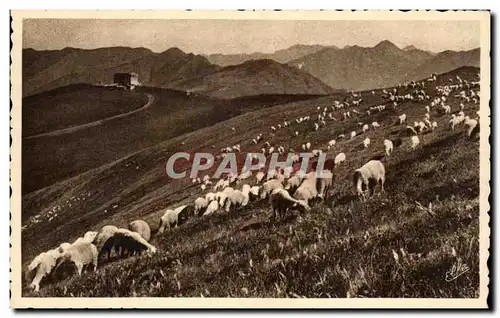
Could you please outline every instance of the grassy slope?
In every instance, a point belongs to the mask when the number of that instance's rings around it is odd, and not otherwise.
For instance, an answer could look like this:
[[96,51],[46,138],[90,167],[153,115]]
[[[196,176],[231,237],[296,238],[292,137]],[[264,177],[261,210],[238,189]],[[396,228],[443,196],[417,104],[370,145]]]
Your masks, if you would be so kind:
[[[191,95],[187,98],[184,92],[172,90],[142,87],[133,92],[119,92],[121,98],[109,107],[119,104],[123,108],[134,107],[137,99],[148,100],[143,93],[152,93],[156,98],[154,104],[146,110],[98,126],[59,136],[48,136],[23,141],[23,174],[31,176],[23,179],[23,195],[68,178],[76,176],[86,171],[120,159],[130,154],[172,138],[230,118],[245,112],[271,105],[294,100],[308,99],[315,96],[294,96],[278,95],[243,98],[229,101]],[[77,91],[65,93],[63,88],[56,91],[55,95],[43,94],[35,99],[39,105],[52,105],[54,101],[63,106],[78,99],[77,107],[67,107],[55,117],[61,120],[48,122],[44,129],[50,131],[61,128],[59,122],[66,126],[77,121],[90,120],[90,115],[84,118],[76,108],[86,105],[93,105],[92,110],[101,117],[106,111],[102,103],[96,112],[95,96],[99,96],[108,101],[107,89],[96,89],[95,94],[82,94]],[[23,128],[31,132],[40,128],[33,125],[34,117],[27,118],[26,117]],[[109,96],[114,96],[116,92],[110,92]],[[42,114],[49,116],[51,112]]]
[[31,96],[24,98],[23,103],[23,135],[24,137],[80,125],[131,111],[141,107],[147,102],[147,97],[141,93],[130,91],[125,91],[116,89],[77,84]]
[[[407,113],[409,122],[422,118],[425,110],[422,104],[405,103],[395,111],[389,110],[368,118],[364,115],[344,122],[329,122],[325,127],[304,137],[291,138],[291,131],[282,130],[266,139],[277,144],[283,143],[296,148],[307,140],[312,142],[313,148],[324,147],[328,140],[342,132],[352,131],[358,121],[370,122],[376,120],[382,125],[381,129],[367,132],[373,143],[366,151],[359,148],[365,136],[361,135],[352,140],[338,142],[331,155],[344,151],[348,161],[336,171],[333,209],[318,205],[310,214],[300,217],[292,216],[276,225],[268,222],[269,208],[267,204],[255,204],[230,214],[190,220],[187,224],[153,239],[153,244],[161,250],[153,257],[141,256],[100,265],[98,273],[88,273],[80,278],[74,277],[42,288],[40,296],[160,296],[251,297],[477,297],[479,282],[478,238],[479,232],[479,159],[477,145],[464,138],[463,127],[450,132],[446,127],[449,117],[433,115],[440,126],[436,131],[421,136],[421,148],[411,152],[407,141],[386,160],[387,174],[386,193],[357,208],[349,200],[352,189],[350,176],[352,171],[383,150],[382,139],[399,134],[400,128],[392,124],[398,113]],[[57,205],[75,195],[72,208],[64,207],[50,223],[44,220],[36,224],[23,221],[28,227],[23,233],[23,258],[25,262],[39,252],[106,224],[124,225],[136,218],[143,218],[156,228],[161,208],[191,201],[201,192],[187,180],[172,183],[161,172],[170,152],[180,149],[177,138],[59,184],[24,199],[31,204]],[[184,148],[193,151],[215,148],[240,142],[245,150],[252,151],[247,142],[259,132],[280,121],[315,112],[317,106],[330,106],[336,98],[326,97],[320,99],[289,104],[249,113],[183,136]],[[446,271],[459,260],[470,267],[470,271],[451,282],[445,282]],[[359,110],[381,102],[369,92],[362,94],[366,102]],[[415,199],[425,206],[432,202],[434,215],[417,209]],[[466,78],[475,78],[478,69],[465,68],[458,71]],[[117,208],[98,204],[110,196],[116,200]],[[468,104],[465,112],[472,116],[479,106]],[[229,133],[232,126],[239,128],[236,134]],[[452,97],[450,104],[457,110],[457,104]]]

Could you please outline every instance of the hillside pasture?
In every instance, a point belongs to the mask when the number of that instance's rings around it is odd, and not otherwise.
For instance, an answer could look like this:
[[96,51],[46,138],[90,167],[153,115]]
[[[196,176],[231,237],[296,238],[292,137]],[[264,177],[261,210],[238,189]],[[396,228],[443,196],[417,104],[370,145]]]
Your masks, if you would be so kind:
[[[173,180],[165,176],[165,162],[176,151],[217,153],[220,148],[240,143],[244,152],[260,152],[262,144],[252,145],[252,139],[262,131],[265,141],[297,150],[308,140],[314,149],[325,149],[329,140],[356,129],[358,136],[352,139],[340,140],[328,153],[328,159],[343,151],[348,159],[334,170],[335,179],[331,201],[318,204],[307,214],[292,213],[284,220],[274,223],[269,220],[271,210],[266,200],[227,213],[192,219],[180,227],[154,237],[151,242],[160,250],[152,256],[136,256],[100,264],[97,273],[88,272],[81,277],[73,276],[62,281],[44,284],[38,294],[25,289],[24,296],[79,297],[317,297],[323,298],[352,297],[479,297],[479,145],[467,137],[463,126],[449,130],[449,116],[431,112],[431,118],[438,123],[438,129],[419,134],[420,145],[413,151],[403,126],[395,124],[398,114],[406,113],[409,123],[423,120],[426,103],[403,102],[395,109],[389,108],[375,115],[367,115],[366,110],[380,103],[380,90],[373,96],[371,91],[361,92],[363,103],[356,109],[361,113],[341,121],[343,110],[334,111],[337,121],[327,119],[327,124],[316,131],[307,124],[294,125],[272,133],[269,126],[301,116],[317,114],[317,108],[331,107],[340,96],[328,96],[255,110],[178,136],[23,196],[23,214],[37,219],[23,217],[23,263],[40,253],[63,242],[70,242],[89,230],[97,230],[108,224],[124,227],[135,218],[145,219],[156,231],[163,209],[193,202],[205,193],[189,179]],[[382,160],[387,170],[386,191],[361,204],[355,197],[351,173],[371,158],[383,154],[385,138],[403,138],[403,144]],[[476,80],[478,69],[470,67],[439,76],[437,84],[441,85],[457,74],[469,80]],[[382,127],[362,133],[358,122],[369,124],[376,120]],[[472,118],[479,109],[479,104],[467,103],[464,112]],[[451,96],[448,102],[455,113],[459,111],[458,100]],[[436,95],[435,82],[424,89],[432,97]],[[467,267],[467,271],[456,277],[453,266]],[[372,141],[367,149],[359,146],[367,135]]]

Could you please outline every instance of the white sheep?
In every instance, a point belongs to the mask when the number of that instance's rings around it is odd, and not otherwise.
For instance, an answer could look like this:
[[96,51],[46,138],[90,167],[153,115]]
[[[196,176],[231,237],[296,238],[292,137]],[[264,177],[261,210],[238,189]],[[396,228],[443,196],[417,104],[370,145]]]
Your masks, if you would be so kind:
[[142,220],[136,220],[129,223],[129,230],[135,232],[139,233],[146,241],[149,241],[151,237],[151,231],[150,227],[146,221]]
[[[201,211],[205,209],[208,206],[209,202],[206,198],[202,197],[198,197],[194,202],[194,211],[195,215],[200,215]],[[210,200],[211,201],[214,199]],[[215,197],[215,194],[214,195]]]
[[216,190],[220,188],[223,186],[224,180],[225,179],[219,179],[213,188],[214,191],[218,191]]
[[132,255],[135,253],[139,253],[146,250],[150,253],[156,253],[156,248],[143,238],[139,233],[128,230],[129,229],[120,228],[104,243],[103,250],[114,248],[117,253],[121,248],[121,255],[125,255],[125,253]]
[[437,128],[438,126],[437,122],[435,121],[433,121],[431,125],[431,129],[433,130]]
[[424,122],[420,121],[418,124],[418,126],[417,126],[419,130],[419,132],[423,132],[426,128],[426,126]]
[[370,127],[366,124],[364,124],[362,128],[363,133],[365,133],[369,128]]
[[260,199],[262,200],[266,198],[273,190],[279,188],[283,188],[283,185],[281,181],[277,179],[271,179],[273,180],[266,181],[262,186],[260,189]]
[[406,123],[406,116],[407,118],[406,114],[403,114],[399,116],[399,123],[402,124]]
[[225,205],[225,211],[229,213],[231,206],[237,207],[240,206],[244,206],[244,203],[248,203],[249,199],[248,193],[244,194],[241,190],[235,190],[228,194]]
[[84,266],[92,264],[94,267],[94,273],[97,269],[98,261],[98,252],[96,246],[90,242],[86,241],[82,241],[71,245],[57,260],[57,264],[54,270],[55,272],[59,266],[65,262],[69,262],[73,263],[76,267],[78,275],[81,276],[82,271]]
[[203,216],[211,215],[212,214],[216,212],[219,208],[219,204],[217,200],[213,200],[215,201],[211,201],[207,208],[203,214]]
[[[308,203],[315,198],[320,197],[324,197],[325,193],[321,192],[322,193],[318,192],[317,185],[318,181],[316,176],[317,172],[316,171],[312,171],[307,174],[302,182],[298,188],[294,191],[293,197],[298,200],[303,200]],[[328,190],[329,185],[324,185],[322,181],[321,187],[323,191]],[[320,180],[323,181],[324,179]]]
[[206,198],[207,202],[209,202],[215,199],[215,196],[216,194],[212,192],[207,193],[205,196],[205,200]]
[[345,161],[346,159],[346,155],[342,152],[343,153],[339,153],[335,158],[334,161],[335,165],[337,165]]
[[308,142],[306,144],[306,148],[308,151],[311,147],[311,144],[312,143]]
[[354,184],[358,195],[365,199],[366,197],[365,191],[363,191],[363,187],[364,187],[370,190],[370,196],[373,195],[376,185],[380,183],[381,190],[379,191],[384,192],[385,174],[385,168],[383,164],[378,160],[371,160],[360,168],[355,170],[354,177]]
[[465,117],[461,115],[457,116],[456,117],[453,113],[452,115],[452,119],[450,119],[449,124],[450,122],[450,127],[453,131],[455,127],[457,125],[458,125],[464,121]]
[[[186,209],[189,206],[183,205],[173,210],[171,209],[167,209],[164,214],[160,219],[160,226],[157,233],[163,233],[166,228],[171,229],[172,227],[176,227],[185,221],[189,216],[190,208]],[[194,206],[193,209],[194,212]]]
[[391,140],[385,139],[383,143],[385,148],[385,152],[387,155],[391,155],[390,154],[393,150],[393,144]]
[[475,128],[478,127],[478,121],[475,119],[471,119],[467,116],[466,115],[464,122],[465,125],[468,126],[468,130],[467,133],[468,137],[471,137],[474,130],[478,131],[479,130]]
[[336,144],[336,140],[334,139],[333,139],[329,141],[328,144],[328,149],[330,149]]
[[28,276],[29,280],[33,273],[34,275],[33,279],[30,285],[36,292],[39,291],[40,286],[39,286],[42,279],[50,274],[56,265],[57,261],[61,255],[58,248],[39,254],[28,266],[27,269],[29,275]]
[[353,137],[354,139],[356,135],[356,131],[352,131],[350,135],[351,140]]
[[414,149],[420,144],[420,141],[417,135],[411,137],[411,148]]
[[102,254],[107,253],[108,257],[109,260],[110,257],[111,249],[104,249],[103,247],[106,241],[114,235],[118,229],[116,226],[112,225],[107,225],[102,227],[97,236],[94,242],[99,252],[99,255],[104,255]]
[[275,220],[279,217],[283,218],[286,214],[289,209],[298,209],[302,212],[306,212],[310,210],[310,206],[308,205],[306,201],[294,199],[287,190],[282,189],[278,188],[279,189],[274,189],[271,193],[269,200],[273,211],[273,216]]
[[377,123],[379,122],[372,122],[372,127],[374,128],[378,128],[381,126]]
[[259,171],[256,175],[256,180],[258,183],[262,182],[263,178],[264,180],[265,174],[265,173],[261,171]]
[[217,191],[215,198],[218,203],[219,207],[222,208],[225,204],[227,197],[234,189],[230,187],[228,187],[223,190],[224,191],[218,192]]
[[364,139],[363,144],[366,149],[370,144],[370,137],[369,139],[368,137]]
[[298,175],[295,175],[293,176],[287,180],[287,182],[284,188],[284,189],[293,193],[300,185],[302,181],[303,178],[302,177]]

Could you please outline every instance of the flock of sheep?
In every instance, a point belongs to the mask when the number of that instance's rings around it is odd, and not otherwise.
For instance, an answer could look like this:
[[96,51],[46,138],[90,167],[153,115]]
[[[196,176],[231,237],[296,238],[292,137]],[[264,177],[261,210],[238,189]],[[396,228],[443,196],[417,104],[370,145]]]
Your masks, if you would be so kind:
[[[196,198],[193,203],[166,210],[159,221],[159,227],[155,235],[161,235],[164,231],[181,225],[193,217],[202,217],[219,213],[229,213],[238,208],[261,202],[269,202],[274,220],[285,217],[289,211],[296,210],[302,213],[309,211],[312,206],[322,201],[327,201],[335,168],[346,160],[346,155],[342,151],[333,158],[325,161],[323,170],[331,173],[329,178],[319,178],[316,169],[317,162],[312,162],[309,172],[297,169],[293,166],[269,171],[263,164],[258,171],[247,171],[239,175],[227,174],[215,182],[208,174],[201,178],[192,179],[193,184],[199,184],[203,192],[212,186],[212,190]],[[98,231],[89,231],[72,243],[63,243],[56,247],[35,257],[26,269],[30,285],[35,291],[39,291],[41,279],[57,271],[63,263],[72,263],[80,276],[85,266],[92,266],[95,271],[101,259],[106,257],[110,260],[113,250],[117,256],[133,255],[144,251],[155,254],[156,248],[149,243],[152,233],[149,224],[142,220],[130,222],[128,230],[108,224]],[[464,102],[478,104],[479,98],[479,83],[466,81],[459,77],[449,79],[450,85],[436,86],[437,95],[433,100],[424,92],[425,85],[436,80],[434,73],[429,79],[402,85],[392,90],[384,89],[381,97],[386,101],[385,105],[372,106],[365,110],[367,116],[384,111],[390,107],[396,112],[400,103],[410,100],[425,104],[425,116],[420,119],[416,118],[413,125],[408,125],[407,114],[398,114],[394,124],[402,127],[401,131],[406,133],[411,143],[410,149],[415,149],[420,145],[419,134],[434,131],[437,127],[437,122],[432,120],[432,110],[443,116],[450,116],[450,130],[462,124],[467,127],[467,135],[471,138],[478,136],[479,128],[478,122],[479,110],[475,119],[465,115]],[[327,120],[337,121],[332,112],[337,111],[342,113],[344,120],[363,113],[355,108],[363,102],[361,95],[351,92],[346,99],[352,98],[350,102],[335,102],[331,109],[318,107],[316,116],[307,116],[284,122],[270,127],[273,133],[285,127],[307,123],[314,130],[326,124]],[[353,189],[361,199],[365,200],[374,194],[375,186],[379,186],[380,192],[384,192],[386,170],[381,160],[374,158],[352,172]],[[253,146],[263,143],[262,151],[263,155],[270,155],[276,151],[281,154],[290,152],[294,154],[293,158],[294,164],[300,165],[300,158],[292,148],[281,145],[272,146],[269,142],[264,142],[262,133],[248,143]],[[353,130],[349,136],[350,140],[372,129],[379,129],[381,125],[375,121],[370,124],[359,122],[360,131]],[[383,140],[385,156],[390,156],[394,149],[402,144],[402,138],[388,139]],[[242,152],[240,144],[220,149],[219,159],[231,152]],[[338,141],[347,139],[344,133],[325,144],[326,152],[337,146]],[[302,150],[312,152],[313,158],[324,152],[321,148],[311,150],[311,143],[307,142],[302,145]],[[453,109],[461,109],[456,113],[451,114],[452,105],[446,104],[450,94],[458,100],[459,105],[453,105]],[[404,87],[414,91],[398,96],[398,89]],[[363,140],[362,147],[369,148],[371,141],[368,137]],[[299,132],[292,128],[292,137],[298,136]]]

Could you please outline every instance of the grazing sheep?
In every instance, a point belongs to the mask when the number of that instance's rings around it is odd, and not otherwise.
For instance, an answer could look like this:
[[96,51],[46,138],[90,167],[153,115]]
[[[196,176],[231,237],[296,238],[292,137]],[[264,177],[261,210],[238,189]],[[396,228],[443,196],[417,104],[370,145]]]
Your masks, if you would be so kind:
[[385,169],[383,164],[378,160],[371,160],[355,171],[354,176],[354,184],[358,195],[365,199],[366,197],[365,191],[363,191],[363,187],[370,190],[370,196],[374,195],[375,185],[380,184],[381,188],[381,192],[384,192],[385,174]]
[[356,131],[352,131],[350,136],[351,140],[353,137],[354,139],[356,135]]
[[140,253],[145,250],[151,253],[156,253],[156,248],[145,240],[139,233],[128,230],[129,229],[119,228],[104,244],[103,249],[109,249],[114,248],[117,253],[120,249],[122,257],[127,254],[132,255],[136,253]]
[[166,227],[170,230],[172,226],[176,227],[183,224],[189,217],[189,216],[194,214],[194,207],[189,205],[183,205],[173,210],[167,209],[164,214],[160,219],[160,225],[157,233],[163,233]]
[[420,141],[418,137],[419,136],[412,136],[411,139],[411,148],[414,149],[419,145]]
[[310,209],[309,205],[303,200],[297,200],[290,196],[289,192],[283,189],[277,188],[279,189],[274,189],[271,193],[269,201],[273,210],[273,218],[276,220],[278,217],[283,218],[286,214],[289,209],[298,209],[302,213],[309,211]]
[[369,128],[370,127],[366,124],[364,124],[362,128],[363,133],[365,133]]
[[363,144],[366,149],[370,144],[370,137],[369,139],[368,137],[364,139]]
[[[206,198],[200,197],[199,197],[195,200],[194,205],[194,212],[197,216],[201,214],[201,210],[202,212],[208,206],[209,202]],[[211,199],[210,201],[212,201]]]
[[147,242],[151,239],[151,232],[150,227],[146,221],[142,220],[136,220],[129,223],[129,230],[135,232],[139,233]]
[[231,206],[237,207],[242,206],[245,202],[248,203],[249,199],[248,194],[244,194],[241,190],[235,190],[228,194],[225,206],[225,211],[229,213]]
[[306,148],[308,151],[311,147],[311,144],[312,143],[308,142],[306,144]]
[[330,148],[332,147],[336,144],[336,140],[333,139],[329,141],[328,144],[328,149],[332,149]]
[[27,270],[27,277],[29,281],[33,277],[30,287],[36,292],[39,291],[40,286],[39,286],[42,279],[50,274],[56,265],[57,261],[61,255],[58,248],[40,254],[28,265]]
[[318,180],[316,175],[316,171],[310,171],[306,176],[303,181],[293,194],[293,197],[298,200],[303,200],[309,204],[311,201],[319,196],[319,193],[317,189],[317,184]]
[[335,157],[334,161],[335,165],[337,165],[345,161],[346,159],[346,155],[344,153],[340,153]]
[[82,241],[72,245],[58,258],[56,266],[54,270],[55,272],[59,266],[65,262],[69,262],[73,263],[76,267],[78,275],[81,276],[82,271],[84,266],[90,264],[94,265],[94,273],[97,269],[98,259],[98,253],[97,249],[95,245],[87,241]]
[[420,133],[424,131],[426,128],[426,126],[424,122],[421,121],[419,122],[417,127]]
[[405,123],[406,123],[406,114],[403,114],[399,116],[399,124],[401,125]]
[[259,171],[256,175],[256,180],[258,183],[262,182],[263,178],[264,180],[265,174],[265,173],[261,171]]
[[465,125],[468,126],[467,136],[471,138],[479,133],[479,128],[478,121],[474,119],[471,119],[467,116],[466,115],[464,122]]
[[219,208],[219,204],[217,200],[213,200],[215,201],[211,201],[207,208],[203,214],[203,216],[211,215],[212,214],[216,212]]
[[215,199],[215,196],[216,194],[212,192],[210,192],[205,195],[205,199],[209,202]]
[[438,126],[437,122],[435,121],[433,121],[431,125],[431,129],[433,130],[437,128]]
[[224,182],[224,179],[219,179],[217,183],[215,185],[213,189],[215,191],[223,186]]
[[273,180],[266,181],[262,186],[260,189],[260,199],[262,200],[266,198],[273,190],[279,188],[283,188],[283,185],[281,181],[277,179],[271,179]]
[[379,122],[372,122],[372,126],[375,130],[375,128],[379,128],[381,126],[377,123]]
[[393,150],[393,142],[391,140],[385,139],[383,143],[385,148],[385,152],[387,155],[391,155],[390,154]]
[[302,181],[302,179],[300,176],[296,175],[295,175],[288,179],[284,189],[292,193],[299,187]]
[[104,244],[109,238],[113,236],[118,229],[116,226],[112,225],[107,225],[102,227],[97,236],[95,240],[95,245],[99,252],[99,258],[105,253],[107,253],[108,257],[108,259],[110,259],[111,249],[112,248],[104,249]]

